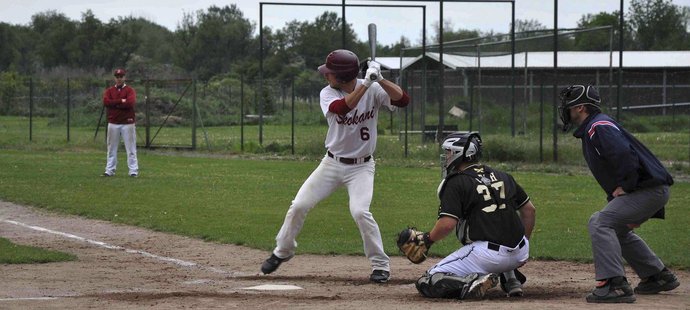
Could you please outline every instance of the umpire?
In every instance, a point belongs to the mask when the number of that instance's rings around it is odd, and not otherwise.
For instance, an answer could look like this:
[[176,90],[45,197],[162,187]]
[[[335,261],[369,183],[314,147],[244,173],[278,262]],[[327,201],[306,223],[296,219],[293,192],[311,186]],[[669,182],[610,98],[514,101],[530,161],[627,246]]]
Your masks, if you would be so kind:
[[[669,198],[669,188],[673,183],[672,177],[655,156],[646,147],[611,118],[600,110],[600,96],[593,85],[573,85],[561,90],[559,113],[564,125],[563,130],[567,131],[571,124],[578,126],[574,133],[575,137],[581,140],[584,157],[593,175],[607,195],[608,204],[600,211],[591,216],[588,226],[592,247],[596,280],[600,281],[595,288],[586,298],[589,303],[633,303],[636,299],[635,294],[653,294],[674,289],[680,285],[675,275],[667,269],[659,258],[633,230],[638,227],[650,218],[664,218],[664,208]],[[627,281],[623,264],[624,258],[642,280],[633,291]]]

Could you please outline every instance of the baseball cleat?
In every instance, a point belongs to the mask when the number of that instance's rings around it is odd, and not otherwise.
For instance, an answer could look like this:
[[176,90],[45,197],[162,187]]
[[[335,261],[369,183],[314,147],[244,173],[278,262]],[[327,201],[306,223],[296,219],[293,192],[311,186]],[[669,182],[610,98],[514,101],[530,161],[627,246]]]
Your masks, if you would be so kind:
[[523,295],[522,285],[518,279],[510,279],[503,283],[501,284],[501,288],[506,292],[506,296],[509,297],[522,297]]
[[381,270],[374,270],[370,276],[370,281],[378,283],[387,283],[390,278],[390,273],[389,271]]
[[489,290],[497,285],[499,281],[499,275],[491,273],[484,275],[480,276],[475,280],[471,284],[467,292],[464,294],[463,299],[482,299],[488,290]]
[[670,271],[665,267],[662,271],[657,274],[644,279],[634,289],[634,293],[639,294],[656,294],[663,291],[669,291],[677,288],[680,284],[676,276]]
[[280,258],[275,255],[276,254],[271,254],[271,256],[262,263],[261,270],[264,274],[269,274],[275,271],[282,263],[287,261],[291,259],[294,255],[290,256],[286,258]]

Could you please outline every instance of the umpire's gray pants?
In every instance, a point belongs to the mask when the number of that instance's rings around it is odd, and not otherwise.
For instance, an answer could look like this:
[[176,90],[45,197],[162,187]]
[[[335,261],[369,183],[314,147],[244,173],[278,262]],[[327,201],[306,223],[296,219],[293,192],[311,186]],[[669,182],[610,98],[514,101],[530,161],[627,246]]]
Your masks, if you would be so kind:
[[596,280],[602,280],[617,276],[625,276],[623,257],[641,279],[655,274],[663,269],[664,265],[661,261],[642,239],[629,228],[626,224],[642,224],[664,206],[669,198],[669,186],[664,185],[639,190],[625,195],[619,196],[610,201],[603,210],[595,213],[591,216],[588,227],[591,238]]

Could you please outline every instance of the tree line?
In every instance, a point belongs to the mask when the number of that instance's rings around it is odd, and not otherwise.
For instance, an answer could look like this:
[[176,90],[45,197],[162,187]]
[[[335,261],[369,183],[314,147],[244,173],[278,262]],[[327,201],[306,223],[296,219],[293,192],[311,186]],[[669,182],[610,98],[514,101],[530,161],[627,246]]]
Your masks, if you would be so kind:
[[[105,76],[115,67],[125,67],[138,78],[195,78],[206,81],[219,78],[244,76],[257,77],[259,68],[259,41],[256,23],[246,18],[235,4],[221,7],[212,6],[207,9],[185,14],[174,32],[143,18],[121,17],[104,22],[95,17],[92,11],[88,10],[82,14],[81,20],[75,21],[56,11],[48,11],[35,14],[28,25],[0,24],[0,72],[24,75],[43,75],[57,72],[73,76]],[[334,12],[326,12],[311,21],[291,21],[279,29],[264,28],[264,77],[270,79],[292,79],[305,81],[314,80],[314,69],[321,64],[329,51],[342,46],[342,19]],[[625,30],[625,48],[629,50],[690,50],[690,35],[688,31],[690,8],[675,5],[669,0],[633,0],[627,8]],[[595,32],[575,35],[571,39],[571,48],[575,50],[609,50],[609,33]],[[618,37],[618,12],[602,12],[582,16],[577,27],[614,26],[616,48]],[[448,41],[489,36],[499,37],[494,33],[453,27],[449,21],[444,20],[444,41]],[[359,55],[369,55],[366,38],[359,39],[350,24],[346,24],[345,35],[346,46]],[[407,37],[402,36],[398,42],[378,48],[378,56],[399,56],[401,49],[422,43],[412,44]],[[547,29],[543,25],[533,20],[516,20],[516,32]],[[438,42],[438,23],[435,24],[427,41],[430,45]]]

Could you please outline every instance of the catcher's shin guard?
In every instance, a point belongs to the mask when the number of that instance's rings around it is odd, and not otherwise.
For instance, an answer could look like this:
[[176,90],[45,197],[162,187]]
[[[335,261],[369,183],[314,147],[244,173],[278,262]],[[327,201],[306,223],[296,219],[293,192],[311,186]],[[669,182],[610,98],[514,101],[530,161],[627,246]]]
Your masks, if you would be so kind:
[[470,288],[470,284],[479,276],[476,274],[472,274],[465,276],[459,276],[449,273],[436,273],[432,275],[427,273],[416,281],[415,285],[417,289],[423,296],[431,298],[452,298],[463,299],[469,290]]

